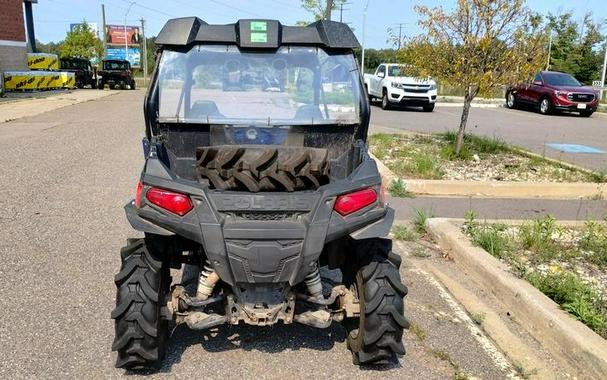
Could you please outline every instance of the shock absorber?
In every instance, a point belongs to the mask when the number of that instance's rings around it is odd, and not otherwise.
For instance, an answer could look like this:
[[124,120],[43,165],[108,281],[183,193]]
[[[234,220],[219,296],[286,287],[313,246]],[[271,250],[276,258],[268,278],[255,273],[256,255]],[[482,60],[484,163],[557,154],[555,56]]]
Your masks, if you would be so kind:
[[315,263],[313,268],[311,272],[305,277],[304,281],[306,285],[311,296],[315,298],[322,298],[322,285],[318,265]]
[[197,293],[197,298],[201,300],[205,300],[209,298],[213,291],[215,285],[219,279],[219,277],[212,267],[209,261],[206,260],[200,273],[199,278]]

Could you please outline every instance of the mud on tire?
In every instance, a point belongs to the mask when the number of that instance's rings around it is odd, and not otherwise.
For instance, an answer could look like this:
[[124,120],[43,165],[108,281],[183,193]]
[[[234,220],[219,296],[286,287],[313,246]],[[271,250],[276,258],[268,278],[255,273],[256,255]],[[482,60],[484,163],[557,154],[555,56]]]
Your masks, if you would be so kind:
[[158,251],[154,249],[149,239],[129,239],[126,246],[121,249],[122,264],[120,272],[115,276],[115,283],[117,287],[116,308],[112,311],[111,316],[115,321],[115,338],[111,349],[118,352],[116,368],[135,369],[155,369],[159,367],[164,356],[166,343],[168,336],[168,322],[162,315],[161,311],[165,303],[165,298],[170,284],[169,267],[159,259]]
[[203,147],[197,148],[196,155],[197,161],[196,165],[200,181],[212,188],[224,190],[242,190],[251,192],[268,191],[292,191],[308,189],[315,189],[329,182],[329,171],[327,159],[328,153],[326,149],[314,148],[250,146],[243,147],[226,145],[222,146]]
[[[376,253],[371,262],[361,267],[356,274],[354,287],[358,293],[361,310],[360,318],[345,324],[348,331],[347,341],[348,347],[352,352],[354,364],[383,364],[395,361],[398,356],[405,354],[405,348],[402,340],[403,330],[409,328],[409,322],[404,316],[404,298],[408,292],[407,288],[401,281],[399,272],[400,258],[395,259]],[[381,249],[379,244],[374,244],[374,249]]]

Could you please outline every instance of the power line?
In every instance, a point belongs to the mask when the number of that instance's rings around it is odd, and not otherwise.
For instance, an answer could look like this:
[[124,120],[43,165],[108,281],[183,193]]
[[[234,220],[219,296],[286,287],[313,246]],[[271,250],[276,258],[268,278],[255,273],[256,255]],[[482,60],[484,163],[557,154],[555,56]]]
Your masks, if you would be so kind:
[[396,23],[398,24],[394,24],[399,27],[398,45],[398,50],[402,49],[401,48],[402,34],[402,29],[403,25],[407,25],[409,23]]

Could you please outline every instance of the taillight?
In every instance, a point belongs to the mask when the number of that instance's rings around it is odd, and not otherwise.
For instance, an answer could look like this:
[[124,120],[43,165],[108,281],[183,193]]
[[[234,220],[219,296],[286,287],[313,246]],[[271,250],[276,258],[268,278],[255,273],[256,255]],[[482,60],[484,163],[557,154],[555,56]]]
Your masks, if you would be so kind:
[[143,187],[143,183],[141,182],[139,182],[137,186],[136,192],[135,203],[136,208],[139,208],[141,205],[141,198]]
[[334,207],[335,211],[344,216],[348,215],[361,209],[372,204],[377,201],[377,194],[375,190],[369,188],[347,194],[338,196]]
[[149,188],[146,193],[146,199],[151,203],[180,216],[187,214],[193,207],[192,203],[189,197],[185,195],[158,188]]

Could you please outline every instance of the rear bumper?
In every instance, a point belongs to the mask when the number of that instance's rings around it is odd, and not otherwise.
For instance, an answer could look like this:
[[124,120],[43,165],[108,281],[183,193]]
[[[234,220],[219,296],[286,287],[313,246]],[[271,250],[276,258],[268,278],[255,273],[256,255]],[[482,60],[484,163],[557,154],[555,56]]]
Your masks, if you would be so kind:
[[287,283],[293,285],[301,282],[318,259],[327,243],[349,235],[352,239],[365,239],[388,235],[395,214],[392,209],[377,202],[345,217],[335,212],[333,206],[337,195],[354,191],[361,188],[372,187],[379,191],[381,180],[374,160],[366,159],[347,179],[323,186],[316,191],[260,193],[209,190],[194,182],[172,178],[158,159],[148,158],[143,179],[144,184],[172,190],[189,195],[193,202],[194,209],[182,217],[176,215],[150,204],[143,203],[138,210],[131,201],[124,207],[131,226],[140,231],[161,235],[177,234],[201,244],[209,260],[223,281],[231,285],[239,283]]

